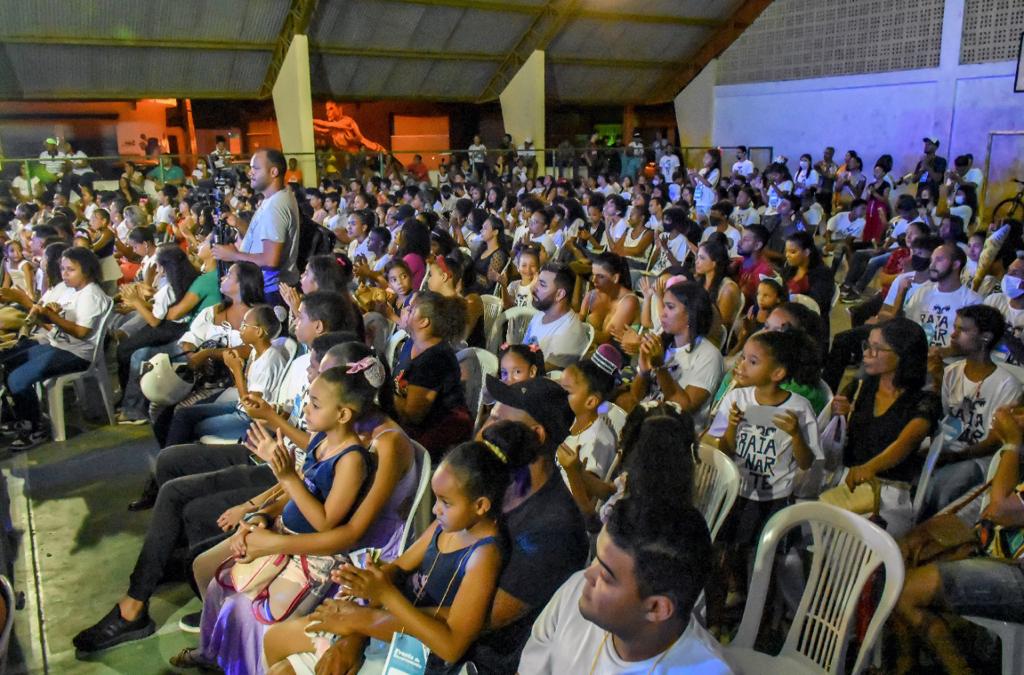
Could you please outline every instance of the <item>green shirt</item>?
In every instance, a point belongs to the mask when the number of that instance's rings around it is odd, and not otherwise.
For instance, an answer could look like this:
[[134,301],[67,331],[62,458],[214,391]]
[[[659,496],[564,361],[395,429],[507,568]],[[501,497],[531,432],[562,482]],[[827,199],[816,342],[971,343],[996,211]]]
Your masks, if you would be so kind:
[[208,307],[216,305],[221,302],[222,298],[219,288],[219,280],[217,270],[212,270],[202,274],[193,281],[187,292],[193,293],[200,298],[199,304],[192,311],[189,317],[190,321],[201,312]]
[[[798,394],[807,399],[816,414],[820,414],[827,402],[828,396],[824,386],[816,387],[810,387],[799,384],[792,380],[788,380],[779,386],[783,390]],[[718,404],[731,387],[733,375],[731,370],[725,374],[718,390],[715,394],[713,400],[713,406]]]

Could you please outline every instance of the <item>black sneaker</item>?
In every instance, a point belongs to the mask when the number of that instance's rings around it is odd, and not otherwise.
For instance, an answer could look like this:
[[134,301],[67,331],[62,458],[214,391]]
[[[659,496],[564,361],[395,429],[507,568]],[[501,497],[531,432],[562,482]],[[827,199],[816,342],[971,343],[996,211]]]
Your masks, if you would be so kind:
[[845,293],[841,296],[841,302],[845,304],[853,304],[857,303],[861,301],[861,294],[854,291],[849,292]]
[[180,630],[186,633],[198,634],[200,630],[202,612],[200,611],[184,615],[179,621],[178,625]]
[[29,450],[50,440],[50,435],[49,431],[43,430],[35,431],[23,432],[11,443],[9,447],[12,452],[21,452]]
[[73,639],[73,645],[79,653],[87,654],[107,649],[126,642],[142,639],[151,635],[155,632],[155,624],[148,615],[146,608],[135,621],[127,621],[121,615],[119,607],[116,603],[112,610],[97,623],[77,634]]

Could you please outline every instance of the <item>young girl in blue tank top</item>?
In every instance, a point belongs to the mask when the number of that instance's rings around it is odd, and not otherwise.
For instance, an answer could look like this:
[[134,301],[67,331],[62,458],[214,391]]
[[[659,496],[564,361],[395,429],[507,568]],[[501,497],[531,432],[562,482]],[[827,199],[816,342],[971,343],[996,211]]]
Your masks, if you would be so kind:
[[[458,663],[486,625],[504,559],[504,544],[499,535],[499,522],[504,496],[514,478],[518,483],[536,449],[531,446],[532,430],[520,423],[502,422],[485,429],[483,441],[463,443],[448,452],[434,474],[431,484],[436,500],[433,512],[437,519],[409,549],[392,564],[362,569],[346,564],[333,575],[347,593],[370,601],[368,607],[332,600],[310,615],[312,630],[390,641],[397,631],[416,638],[432,650],[427,672],[444,672],[446,663]],[[445,616],[439,616],[440,608],[450,608]]]

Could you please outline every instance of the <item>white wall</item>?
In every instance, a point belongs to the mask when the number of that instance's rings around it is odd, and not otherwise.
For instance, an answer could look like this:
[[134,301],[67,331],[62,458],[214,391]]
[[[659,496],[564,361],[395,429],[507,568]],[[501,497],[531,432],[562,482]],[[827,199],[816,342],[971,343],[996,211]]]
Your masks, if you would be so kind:
[[[922,150],[921,138],[934,133],[941,141],[940,153],[950,159],[962,153],[973,153],[977,166],[983,167],[989,130],[1024,130],[1024,93],[1013,93],[1015,61],[981,64],[959,65],[964,0],[946,0],[940,63],[939,68],[801,80],[714,86],[713,141],[715,145],[773,145],[777,154],[787,155],[793,168],[799,155],[807,151],[817,159],[826,145],[835,146],[840,159],[846,149],[856,149],[865,160],[866,171],[883,152],[893,155],[896,173],[911,170]],[[992,178],[997,184],[1015,174],[1017,166],[992,166]],[[1000,185],[993,185],[988,202],[1000,191]]]
[[674,101],[675,114],[680,135],[678,145],[684,147],[693,146],[697,147],[711,145],[713,137],[715,118],[715,87],[718,63],[717,59],[709,63],[688,86],[677,95]]

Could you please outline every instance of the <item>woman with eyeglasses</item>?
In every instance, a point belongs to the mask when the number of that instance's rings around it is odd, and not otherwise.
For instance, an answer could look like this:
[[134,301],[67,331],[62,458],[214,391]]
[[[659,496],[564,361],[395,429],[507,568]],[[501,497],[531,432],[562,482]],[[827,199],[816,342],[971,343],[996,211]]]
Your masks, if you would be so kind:
[[848,416],[847,439],[843,454],[843,464],[850,469],[845,480],[850,489],[875,477],[911,484],[920,474],[923,460],[916,452],[924,439],[931,435],[941,414],[941,403],[934,393],[922,391],[927,379],[927,339],[920,325],[906,318],[894,318],[874,328],[863,346],[863,376],[849,384],[843,392],[833,399],[832,414]]

